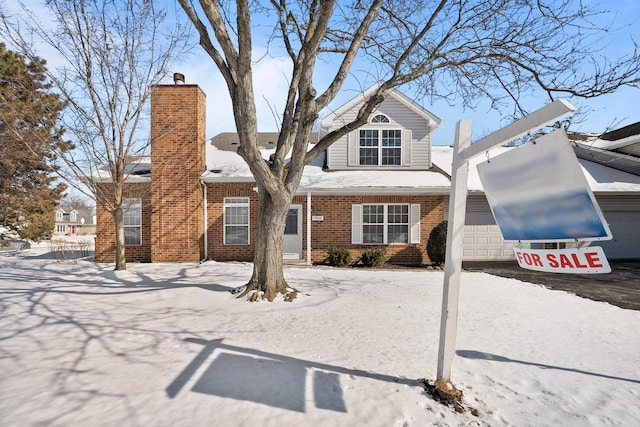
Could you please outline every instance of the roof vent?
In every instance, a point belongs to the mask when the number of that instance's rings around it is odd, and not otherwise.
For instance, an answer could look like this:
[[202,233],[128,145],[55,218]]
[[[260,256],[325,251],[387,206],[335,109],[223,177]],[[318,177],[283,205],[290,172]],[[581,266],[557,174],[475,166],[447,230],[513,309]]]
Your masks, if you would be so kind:
[[183,74],[179,73],[174,73],[173,76],[174,82],[176,85],[181,84],[185,84],[185,77]]

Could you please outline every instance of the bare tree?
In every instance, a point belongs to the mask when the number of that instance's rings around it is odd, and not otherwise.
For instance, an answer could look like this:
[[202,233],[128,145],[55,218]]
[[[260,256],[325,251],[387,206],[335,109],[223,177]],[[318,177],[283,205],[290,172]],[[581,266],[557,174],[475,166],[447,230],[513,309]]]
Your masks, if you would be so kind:
[[[147,108],[152,86],[167,75],[169,66],[183,50],[187,39],[182,28],[168,11],[153,0],[47,0],[37,12],[20,1],[21,13],[12,17],[2,11],[0,33],[28,58],[35,58],[37,47],[45,51],[50,62],[58,66],[51,66],[48,76],[67,107],[62,118],[66,134],[75,145],[75,150],[58,154],[65,167],[69,184],[93,197],[114,218],[116,241],[115,270],[126,270],[125,241],[123,218],[124,185],[128,175],[125,166],[148,152],[150,146]],[[98,176],[102,179],[86,179]]]
[[[598,47],[591,42],[596,35],[604,35],[603,29],[593,24],[601,15],[576,1],[514,0],[471,1],[462,0],[410,1],[375,0],[371,2],[323,0],[273,0],[266,2],[211,0],[178,0],[199,34],[201,45],[223,75],[230,93],[240,145],[238,152],[250,167],[258,186],[260,215],[257,228],[253,275],[244,293],[262,291],[266,299],[271,300],[279,293],[291,292],[284,278],[281,252],[285,218],[305,166],[342,136],[366,123],[368,117],[390,89],[412,82],[419,82],[429,96],[459,100],[470,105],[479,98],[486,97],[496,104],[513,105],[515,111],[524,110],[523,98],[532,93],[545,93],[552,99],[559,95],[592,97],[611,92],[622,85],[638,85],[640,65],[637,48],[626,57],[613,59],[596,57]],[[276,152],[271,162],[264,162],[257,145],[257,123],[252,71],[252,43],[266,25],[273,25],[273,34],[267,42],[271,50],[282,48],[293,64],[289,88],[281,115],[281,126]],[[326,135],[311,148],[308,143],[310,132],[321,111],[336,97],[356,60],[369,61],[380,82],[352,121]],[[319,68],[326,79],[329,64],[336,64],[329,85],[319,92],[314,86],[314,74]]]

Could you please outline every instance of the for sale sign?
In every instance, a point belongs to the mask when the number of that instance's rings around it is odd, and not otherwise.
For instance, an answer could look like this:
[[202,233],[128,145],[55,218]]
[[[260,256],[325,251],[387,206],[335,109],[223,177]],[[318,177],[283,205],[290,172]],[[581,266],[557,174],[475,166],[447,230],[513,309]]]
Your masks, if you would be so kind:
[[584,274],[590,274],[609,273],[611,269],[604,252],[601,247],[594,246],[585,248],[545,250],[514,248],[514,253],[519,264],[522,268],[539,271],[561,273]]
[[522,241],[540,241],[544,242],[584,240],[608,240],[612,238],[610,231],[584,175],[564,130],[559,129],[478,165],[478,172],[488,201],[497,224],[505,240]]

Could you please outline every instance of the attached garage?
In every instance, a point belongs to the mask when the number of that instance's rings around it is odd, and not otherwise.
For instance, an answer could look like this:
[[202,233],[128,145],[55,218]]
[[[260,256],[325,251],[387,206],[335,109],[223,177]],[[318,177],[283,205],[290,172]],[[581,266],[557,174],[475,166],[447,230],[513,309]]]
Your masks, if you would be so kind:
[[463,260],[508,260],[514,258],[512,249],[514,245],[512,242],[505,242],[498,227],[495,222],[489,206],[484,195],[468,196],[463,243]]
[[[603,248],[608,259],[640,259],[640,196],[600,195],[595,196],[613,235],[613,240],[592,243]],[[463,244],[463,260],[506,260],[515,259],[512,250],[514,242],[504,242],[499,228],[495,223],[492,213],[484,195],[470,195],[468,199]]]
[[609,259],[640,259],[640,196],[629,196],[625,197],[617,196],[597,196],[596,197],[604,216],[610,227],[613,239],[609,241],[596,242],[596,244],[604,249],[605,253]]
[[[613,239],[608,241],[599,241],[592,243],[603,248],[608,259],[617,260],[627,259],[640,260],[640,176],[580,158],[579,161],[588,184],[593,192],[613,235]],[[477,157],[470,162],[468,186],[469,187],[463,244],[463,259],[471,261],[508,260],[514,259],[512,248],[519,243],[504,242],[500,231],[494,220],[477,173],[476,164],[484,159]],[[433,147],[434,161],[445,173],[451,173],[451,164],[452,150],[448,147]],[[506,148],[495,149],[495,155],[506,150]],[[529,243],[522,243],[523,247],[529,247]],[[542,247],[541,243],[533,247]],[[571,242],[566,247],[572,247]]]

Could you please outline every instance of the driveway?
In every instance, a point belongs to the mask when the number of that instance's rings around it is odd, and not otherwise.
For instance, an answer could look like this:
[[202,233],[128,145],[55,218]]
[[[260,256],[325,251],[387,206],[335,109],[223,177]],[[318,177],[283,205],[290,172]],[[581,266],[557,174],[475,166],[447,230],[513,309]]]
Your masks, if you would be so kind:
[[489,261],[485,262],[473,261],[463,262],[463,270],[482,272],[502,277],[512,278],[531,283],[543,285],[551,289],[565,291],[579,296],[597,301],[603,301],[625,309],[640,310],[640,261],[610,261],[612,272],[607,274],[570,274],[538,272],[520,268],[516,261]]

